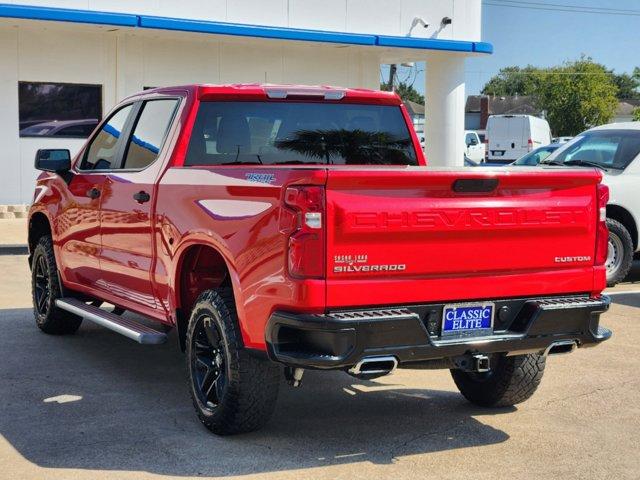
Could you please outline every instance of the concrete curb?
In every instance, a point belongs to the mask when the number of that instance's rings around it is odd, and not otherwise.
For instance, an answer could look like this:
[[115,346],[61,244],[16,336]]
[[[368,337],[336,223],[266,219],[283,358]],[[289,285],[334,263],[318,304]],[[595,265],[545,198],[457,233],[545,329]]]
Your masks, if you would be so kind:
[[28,246],[19,244],[5,244],[0,246],[0,256],[9,255],[28,255]]

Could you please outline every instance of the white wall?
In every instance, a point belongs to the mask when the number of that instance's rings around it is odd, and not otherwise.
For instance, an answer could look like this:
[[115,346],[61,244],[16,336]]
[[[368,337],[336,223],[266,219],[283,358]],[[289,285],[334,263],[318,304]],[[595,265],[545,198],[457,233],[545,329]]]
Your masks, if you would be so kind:
[[18,33],[16,29],[0,28],[0,78],[0,173],[0,204],[14,202],[21,197],[21,172],[19,166],[20,149],[17,141],[18,135],[18,52]]
[[[427,71],[432,57],[434,68],[444,68],[442,75],[430,76],[432,103],[426,125],[442,124],[430,145],[457,134],[446,133],[446,128],[464,129],[464,83],[460,84],[461,62],[454,65],[436,63],[442,54],[421,51],[270,40],[65,23],[0,19],[0,164],[3,174],[0,180],[0,203],[30,202],[36,173],[32,168],[36,148],[65,146],[75,152],[83,145],[83,140],[18,139],[18,81],[67,82],[103,85],[103,113],[109,111],[118,100],[147,86],[160,86],[193,83],[267,82],[276,83],[329,84],[351,87],[379,88],[379,63],[401,61],[401,55],[427,60]],[[481,0],[30,0],[4,0],[5,3],[132,13],[206,20],[348,32],[480,41]],[[457,163],[457,149],[436,146],[435,163]],[[414,17],[421,17],[430,25],[426,29],[419,25],[409,32]],[[440,22],[445,15],[453,19],[452,25],[441,29]],[[454,85],[449,85],[446,71],[455,76]]]
[[[7,0],[3,3],[81,9],[207,20],[237,23],[337,31],[406,36],[415,16],[424,18],[431,26],[427,29],[416,27],[411,36],[480,41],[481,0]],[[452,25],[440,31],[440,21],[445,15],[454,19]]]
[[75,154],[85,140],[71,139],[52,139],[18,138],[18,81],[43,81],[99,84],[103,86],[103,106],[108,108],[115,103],[116,95],[114,81],[115,39],[104,33],[77,31],[72,35],[62,34],[43,25],[42,28],[29,28],[0,26],[0,123],[0,167],[3,173],[0,183],[0,204],[11,203],[30,203],[33,192],[33,186],[37,174],[32,165],[37,148],[67,147]]
[[18,138],[18,81],[62,82],[98,84],[103,86],[103,114],[107,113],[120,99],[142,90],[146,86],[165,86],[194,83],[221,83],[254,82],[318,84],[368,88],[378,88],[380,58],[376,53],[362,48],[320,44],[296,44],[292,42],[255,40],[232,37],[132,30],[128,29],[109,32],[107,28],[85,27],[37,22],[20,22],[18,27],[0,24],[0,108],[0,164],[4,175],[0,180],[0,204],[30,202],[37,173],[33,168],[33,159],[38,148],[69,148],[74,155],[85,142],[79,139]]

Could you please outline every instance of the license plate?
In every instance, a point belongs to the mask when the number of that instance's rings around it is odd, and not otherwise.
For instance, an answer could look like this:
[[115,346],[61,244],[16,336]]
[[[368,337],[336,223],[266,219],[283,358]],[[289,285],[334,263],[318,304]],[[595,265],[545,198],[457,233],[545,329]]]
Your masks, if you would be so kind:
[[462,336],[479,336],[492,333],[495,307],[494,303],[488,302],[487,303],[471,304],[453,304],[445,305],[443,310],[442,327],[441,336],[461,335]]
[[495,156],[503,156],[505,152],[506,151],[492,151],[492,154]]

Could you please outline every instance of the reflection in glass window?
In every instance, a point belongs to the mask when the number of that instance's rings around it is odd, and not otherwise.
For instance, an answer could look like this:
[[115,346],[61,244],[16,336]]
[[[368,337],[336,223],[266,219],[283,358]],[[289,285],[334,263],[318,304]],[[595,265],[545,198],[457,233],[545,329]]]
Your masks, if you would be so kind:
[[116,165],[116,158],[120,137],[131,109],[133,105],[128,105],[117,111],[102,127],[89,146],[82,162],[81,169],[86,170],[102,170],[112,168],[112,165]]
[[19,82],[18,86],[19,96],[19,122],[20,136],[59,136],[83,138],[87,138],[97,124],[102,115],[102,87],[98,85],[91,85],[60,83],[26,82]]
[[158,155],[166,134],[169,128],[178,101],[175,99],[168,99],[164,100],[155,100],[146,102],[140,115],[128,145],[123,168],[128,169],[142,169],[154,162]]
[[386,165],[417,165],[417,159],[410,132],[399,107],[382,105],[313,103],[291,102],[205,102],[200,105],[184,165],[217,165],[252,164],[279,165],[288,164]]

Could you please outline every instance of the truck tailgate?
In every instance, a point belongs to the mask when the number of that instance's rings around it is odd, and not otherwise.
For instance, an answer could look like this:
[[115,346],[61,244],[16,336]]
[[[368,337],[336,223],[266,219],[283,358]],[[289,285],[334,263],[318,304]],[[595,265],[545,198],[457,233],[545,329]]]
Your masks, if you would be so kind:
[[327,307],[348,305],[359,306],[400,304],[444,300],[463,300],[596,291],[604,285],[602,269],[594,268],[597,222],[596,184],[601,180],[598,171],[561,169],[539,170],[507,169],[499,170],[439,170],[416,167],[379,169],[377,168],[329,169],[326,189],[327,209]]

